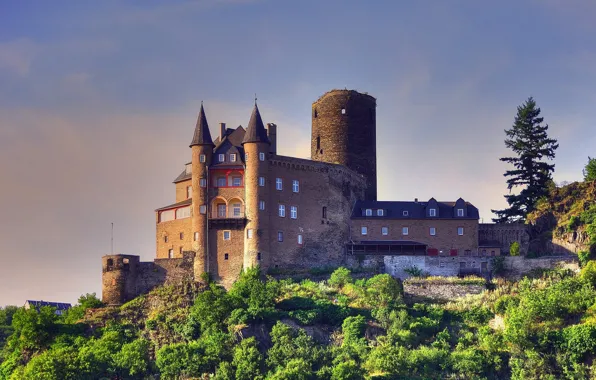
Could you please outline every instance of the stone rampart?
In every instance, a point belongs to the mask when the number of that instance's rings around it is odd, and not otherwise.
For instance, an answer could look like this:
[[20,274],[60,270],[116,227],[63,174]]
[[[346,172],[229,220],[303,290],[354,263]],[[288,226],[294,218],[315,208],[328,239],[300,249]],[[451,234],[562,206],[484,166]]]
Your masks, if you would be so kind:
[[506,224],[482,223],[479,226],[479,242],[481,246],[484,244],[498,243],[501,248],[501,252],[506,254],[509,253],[510,245],[514,242],[520,242],[520,254],[525,255],[528,251],[530,241],[530,237],[528,227],[524,224]]

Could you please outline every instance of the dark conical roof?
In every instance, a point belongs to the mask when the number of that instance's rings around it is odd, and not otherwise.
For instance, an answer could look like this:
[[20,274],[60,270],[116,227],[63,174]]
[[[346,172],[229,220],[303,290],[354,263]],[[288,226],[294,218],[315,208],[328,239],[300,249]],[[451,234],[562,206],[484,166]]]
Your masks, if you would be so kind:
[[193,138],[190,147],[197,145],[214,145],[210,133],[210,132],[202,102],[196,125]]
[[255,105],[247,128],[243,139],[242,144],[248,143],[259,142],[269,143],[270,144],[265,127],[262,120],[257,104],[255,102]]

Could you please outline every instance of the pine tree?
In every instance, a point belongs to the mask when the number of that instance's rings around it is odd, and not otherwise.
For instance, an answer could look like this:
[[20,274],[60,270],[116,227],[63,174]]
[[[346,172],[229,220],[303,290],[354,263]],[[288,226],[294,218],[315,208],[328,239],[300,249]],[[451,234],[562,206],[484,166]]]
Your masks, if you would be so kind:
[[596,179],[596,158],[594,158],[588,157],[588,162],[583,170],[584,180],[587,181],[595,181]]
[[[512,128],[506,131],[505,145],[515,153],[517,157],[504,157],[499,160],[512,164],[514,169],[505,171],[504,177],[508,177],[507,182],[510,194],[504,195],[510,207],[503,210],[490,210],[498,216],[492,220],[498,223],[525,221],[526,215],[533,211],[538,199],[547,194],[548,185],[552,180],[551,174],[554,170],[555,165],[547,163],[544,159],[553,160],[555,156],[555,151],[558,147],[557,140],[549,138],[547,133],[548,125],[542,125],[543,119],[540,115],[541,110],[536,105],[535,100],[531,97],[521,105],[517,107],[517,113]],[[515,187],[523,187],[519,194],[511,194],[511,190]]]

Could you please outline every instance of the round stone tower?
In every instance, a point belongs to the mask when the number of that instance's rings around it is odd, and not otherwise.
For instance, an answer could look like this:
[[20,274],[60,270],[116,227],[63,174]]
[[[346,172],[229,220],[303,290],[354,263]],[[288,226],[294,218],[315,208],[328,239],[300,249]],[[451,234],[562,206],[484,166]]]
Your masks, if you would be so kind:
[[249,234],[245,232],[244,257],[244,269],[259,265],[265,272],[269,265],[269,223],[268,214],[263,210],[259,210],[259,202],[268,200],[268,190],[272,180],[268,178],[270,142],[256,103],[242,143],[245,154],[245,210],[247,221],[246,230],[252,229],[252,239],[245,238]]
[[102,302],[108,305],[120,305],[128,301],[137,296],[136,291],[137,269],[139,262],[139,256],[131,255],[107,255],[102,258]]
[[367,200],[377,200],[376,159],[376,99],[368,94],[363,94],[353,90],[330,90],[312,104],[312,121],[311,154],[312,160],[344,165],[366,177],[368,184],[365,196]]
[[208,196],[208,190],[209,182],[208,173],[212,158],[214,145],[210,133],[202,103],[192,141],[190,146],[192,150],[192,226],[193,238],[192,248],[196,253],[194,261],[194,273],[195,281],[199,281],[203,273],[209,272],[208,263]]

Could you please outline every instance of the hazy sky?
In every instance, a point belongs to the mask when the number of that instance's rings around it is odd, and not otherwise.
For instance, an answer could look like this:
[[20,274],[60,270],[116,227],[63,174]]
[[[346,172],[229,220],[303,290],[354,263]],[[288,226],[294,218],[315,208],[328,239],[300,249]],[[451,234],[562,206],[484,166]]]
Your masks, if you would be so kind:
[[278,123],[279,153],[309,157],[311,103],[329,89],[344,87],[370,93],[378,99],[377,118],[379,200],[429,199],[454,200],[460,196],[478,206],[485,221],[491,218],[490,209],[504,207],[504,164],[497,159],[505,153],[503,129],[510,127],[518,105],[533,95],[560,146],[557,152],[555,181],[579,180],[588,155],[596,157],[596,4],[593,0],[430,1],[250,0],[142,1],[24,1],[0,0],[0,304],[23,304],[26,299],[74,302],[81,293],[101,291],[101,256],[110,251],[110,223],[115,222],[115,251],[140,255],[150,261],[155,255],[155,209],[174,202],[174,180],[190,157],[189,145],[201,99],[214,135],[220,121],[232,126],[247,125],[256,92],[264,121]]

